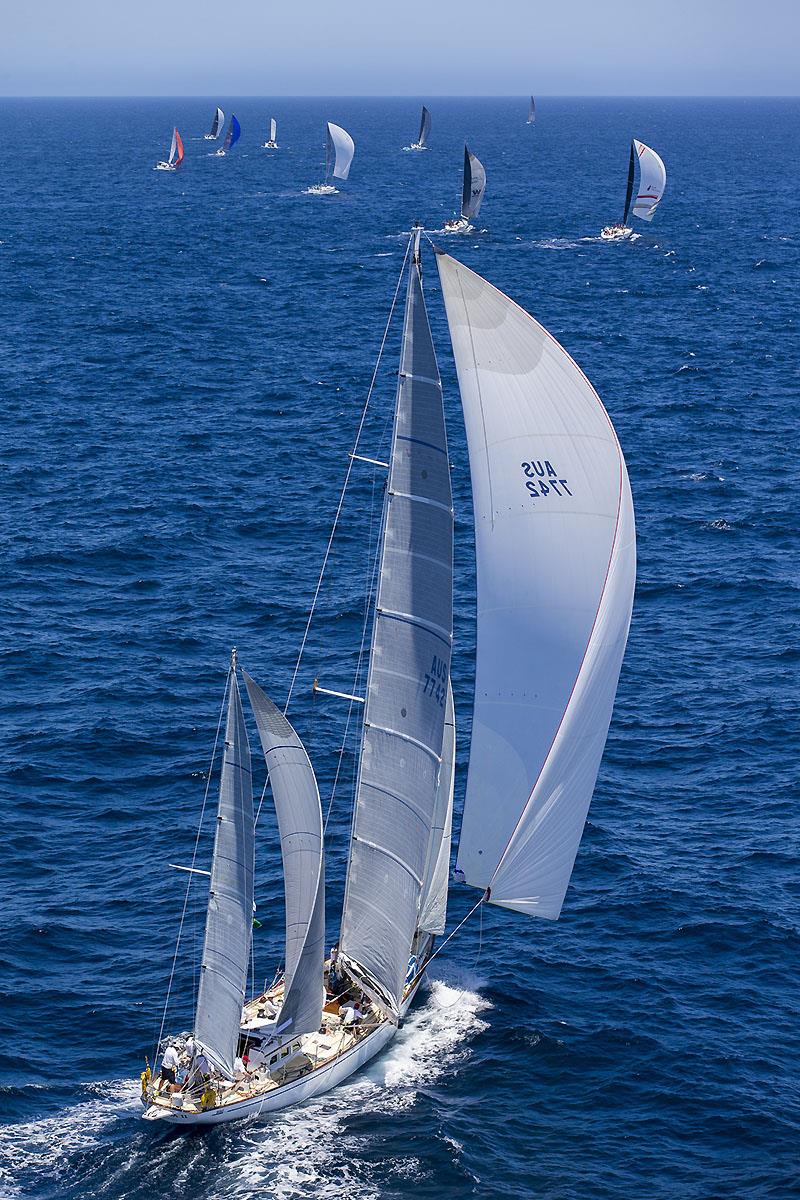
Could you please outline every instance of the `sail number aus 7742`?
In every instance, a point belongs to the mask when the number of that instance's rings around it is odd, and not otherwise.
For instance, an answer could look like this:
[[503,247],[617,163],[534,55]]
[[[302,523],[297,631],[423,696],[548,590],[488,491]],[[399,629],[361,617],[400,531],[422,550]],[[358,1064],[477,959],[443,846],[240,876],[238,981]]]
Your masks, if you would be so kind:
[[559,473],[548,460],[533,460],[520,464],[526,478],[525,483],[526,488],[532,498],[546,497],[552,493],[557,496],[572,496],[567,479],[559,477]]
[[424,677],[423,695],[431,696],[440,706],[444,705],[447,690],[448,670],[448,664],[438,656],[434,656],[429,671]]

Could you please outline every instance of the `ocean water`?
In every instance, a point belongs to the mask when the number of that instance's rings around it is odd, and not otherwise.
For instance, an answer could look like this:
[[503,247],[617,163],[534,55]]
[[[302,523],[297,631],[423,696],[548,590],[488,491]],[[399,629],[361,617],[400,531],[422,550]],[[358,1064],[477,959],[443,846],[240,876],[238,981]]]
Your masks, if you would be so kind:
[[[436,100],[429,154],[401,153],[417,132],[418,101],[213,99],[4,102],[7,144],[0,207],[3,602],[0,915],[0,1194],[5,1198],[280,1197],[540,1197],[544,1200],[782,1198],[800,1194],[798,935],[798,299],[800,102],[541,99],[536,127],[525,126],[526,100]],[[534,313],[574,355],[605,400],[626,454],[638,517],[639,569],[633,623],[605,758],[561,921],[551,925],[489,908],[445,947],[403,1031],[385,1055],[335,1093],[271,1119],[189,1135],[148,1128],[139,1119],[137,1077],[158,1033],[186,879],[166,866],[190,858],[231,647],[277,701],[284,699],[413,219],[435,231],[457,206],[464,138],[485,163],[489,182],[479,230],[447,247]],[[314,762],[327,808],[346,716],[340,702],[312,698],[311,683],[351,690],[381,492],[367,466],[354,473],[290,712]],[[460,749],[456,802],[463,798],[474,656],[474,574],[468,470],[454,371],[431,255],[425,285],[445,387],[458,526],[454,673]],[[636,241],[605,245],[596,234],[620,213],[632,133],[662,153],[670,175],[664,203]],[[258,831],[256,977],[269,977],[281,954],[282,900],[274,825],[267,806]],[[352,784],[353,753],[346,751],[329,821],[329,939],[338,927]],[[204,899],[198,886],[191,896],[166,1027],[190,1024]],[[321,175],[324,120],[342,122],[358,145],[350,181],[332,198],[303,194]],[[386,444],[400,328],[392,324],[361,446],[377,458]],[[242,140],[227,159],[214,159],[202,138],[217,100],[241,119]],[[176,175],[153,172],[176,122],[186,139],[186,165]],[[468,912],[476,893],[452,887],[451,923]],[[262,151],[268,116],[278,117],[279,153]]]

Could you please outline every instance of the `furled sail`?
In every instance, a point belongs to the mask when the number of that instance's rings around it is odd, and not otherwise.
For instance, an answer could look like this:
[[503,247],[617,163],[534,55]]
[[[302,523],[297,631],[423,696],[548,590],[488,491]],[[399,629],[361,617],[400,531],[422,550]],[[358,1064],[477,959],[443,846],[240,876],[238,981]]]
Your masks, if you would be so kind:
[[486,188],[486,176],[484,167],[474,154],[470,153],[465,144],[463,189],[461,212],[462,217],[468,220],[476,218],[480,209]]
[[431,118],[429,110],[423,104],[421,115],[421,119],[419,133],[417,141],[417,145],[422,148],[426,146],[431,126]]
[[361,978],[374,981],[387,1012],[398,1014],[418,917],[432,829],[435,821],[452,640],[452,585],[453,508],[441,386],[424,300],[417,252],[410,265],[394,425],[379,564],[379,575],[340,946],[342,957],[361,968]]
[[218,106],[216,110],[209,133],[207,137],[215,140],[218,137],[224,123],[224,111]]
[[277,127],[275,118],[270,118],[270,127],[269,140],[274,143],[276,141],[276,137]]
[[228,1078],[232,1079],[249,964],[253,916],[254,830],[250,752],[234,664],[229,677],[226,727],[206,924],[195,1021],[195,1038],[213,1064]]
[[419,929],[434,934],[443,934],[446,925],[447,897],[450,867],[451,842],[455,773],[456,730],[452,686],[448,684],[441,768],[437,796],[436,809],[420,910]]
[[169,158],[169,164],[177,168],[181,165],[184,157],[184,148],[182,139],[177,127],[174,128]]
[[663,161],[656,152],[634,138],[632,147],[635,151],[639,162],[639,188],[633,206],[633,215],[650,222],[665,190],[666,182],[666,170]]
[[527,123],[530,124],[535,123],[535,104],[534,97],[531,95],[530,100],[529,112],[528,114]]
[[557,919],[566,892],[604,748],[629,626],[635,579],[635,526],[626,466],[614,428],[593,387],[563,348],[529,315],[480,276],[441,252],[438,263],[465,418],[473,493],[477,568],[477,649],[474,711],[467,787],[457,867],[470,885],[491,889],[491,902],[539,917]]
[[326,153],[326,175],[330,169],[330,164],[333,159],[333,168],[332,173],[334,177],[343,180],[347,180],[355,149],[352,137],[342,128],[328,121],[327,126]]
[[223,145],[223,149],[226,153],[234,146],[239,139],[241,134],[241,128],[238,119],[232,115]]
[[319,1028],[324,1004],[325,892],[322,815],[318,787],[312,766],[300,739],[289,722],[253,679],[242,672],[265,756],[278,821],[284,873],[286,914],[285,988],[283,1005],[278,1020],[278,1030],[297,1034],[315,1031]]

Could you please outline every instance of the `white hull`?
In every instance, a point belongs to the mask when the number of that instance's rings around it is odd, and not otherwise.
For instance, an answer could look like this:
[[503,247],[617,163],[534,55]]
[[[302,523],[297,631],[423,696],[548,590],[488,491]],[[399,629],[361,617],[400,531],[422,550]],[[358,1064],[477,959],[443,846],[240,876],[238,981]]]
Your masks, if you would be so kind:
[[226,151],[225,149],[221,148],[215,152],[215,156],[225,156],[227,152]]
[[176,164],[172,164],[165,161],[161,161],[156,164],[154,168],[155,170],[170,171],[175,171],[177,168]]
[[632,229],[626,226],[615,225],[603,228],[600,235],[601,239],[610,241],[619,240],[623,240],[631,236],[633,232]]
[[278,149],[278,143],[271,141],[267,141],[269,142],[264,143],[262,148],[271,149]]
[[329,184],[318,184],[310,187],[306,190],[306,194],[315,195],[321,195],[338,194],[338,189]]
[[425,145],[422,145],[418,143],[412,143],[412,144],[403,148],[404,151],[409,152],[417,152],[426,151],[430,148]]
[[206,134],[205,136],[204,134],[204,140],[213,141],[217,140],[217,139],[219,135]]
[[443,232],[448,233],[459,233],[471,231],[473,227],[467,218],[462,217],[457,219],[446,222],[443,228]]

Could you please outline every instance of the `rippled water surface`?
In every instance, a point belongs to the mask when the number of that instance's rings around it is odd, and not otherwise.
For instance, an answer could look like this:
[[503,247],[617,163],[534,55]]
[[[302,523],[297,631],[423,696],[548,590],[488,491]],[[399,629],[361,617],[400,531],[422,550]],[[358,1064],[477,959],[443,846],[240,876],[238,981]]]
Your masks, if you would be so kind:
[[[215,159],[202,139],[217,101],[6,102],[7,148],[0,211],[3,602],[0,1127],[0,1194],[6,1197],[305,1197],[782,1198],[798,1194],[798,835],[797,302],[800,103],[541,100],[535,128],[525,126],[525,101],[436,101],[430,153],[402,154],[418,127],[416,101],[220,101],[242,121],[243,137],[228,159]],[[605,759],[561,921],[549,925],[493,909],[468,924],[432,967],[430,983],[389,1052],[335,1093],[265,1121],[180,1136],[141,1125],[135,1080],[158,1031],[185,880],[166,865],[190,857],[231,646],[277,700],[285,694],[412,221],[437,230],[457,205],[464,136],[488,169],[481,230],[448,247],[540,318],[576,358],[604,397],[626,453],[637,512],[640,566],[633,624]],[[363,463],[355,472],[291,710],[329,801],[346,711],[337,701],[312,701],[311,682],[351,689],[380,487]],[[433,262],[425,286],[445,384],[458,521],[455,675],[461,753],[456,799],[463,797],[474,655],[474,583],[468,469],[454,373]],[[661,151],[670,175],[664,204],[637,240],[609,246],[596,235],[621,210],[631,133]],[[256,976],[270,976],[281,952],[281,886],[271,813],[260,824]],[[329,935],[334,936],[341,901],[353,764],[347,753],[329,824]],[[348,127],[358,145],[350,181],[332,198],[303,194],[320,177],[324,120]],[[178,961],[168,1026],[190,1023],[203,896],[196,888]],[[362,442],[364,454],[385,452],[399,329],[393,325]],[[176,122],[187,144],[182,172],[153,173]],[[453,888],[451,921],[466,913],[476,894]],[[259,149],[274,113],[281,151]]]

